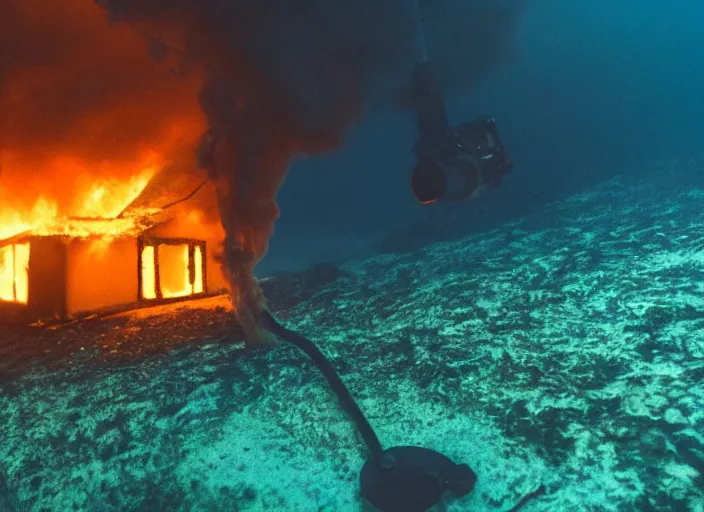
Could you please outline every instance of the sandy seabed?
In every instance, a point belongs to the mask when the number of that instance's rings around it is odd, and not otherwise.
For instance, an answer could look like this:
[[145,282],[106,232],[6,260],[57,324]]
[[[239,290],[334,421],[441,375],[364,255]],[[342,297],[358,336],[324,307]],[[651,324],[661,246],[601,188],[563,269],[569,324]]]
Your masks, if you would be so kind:
[[[367,414],[385,446],[410,444],[430,447],[472,467],[479,477],[474,493],[445,505],[448,511],[504,511],[543,483],[547,492],[524,506],[525,511],[588,510],[704,510],[704,197],[703,189],[664,192],[653,182],[617,179],[550,205],[524,218],[452,242],[264,280],[274,314],[319,343]],[[282,346],[251,352],[231,340],[230,313],[224,296],[45,329],[3,332],[0,392],[0,510],[21,511],[361,511],[357,477],[366,456],[361,440],[314,366],[294,347]]]

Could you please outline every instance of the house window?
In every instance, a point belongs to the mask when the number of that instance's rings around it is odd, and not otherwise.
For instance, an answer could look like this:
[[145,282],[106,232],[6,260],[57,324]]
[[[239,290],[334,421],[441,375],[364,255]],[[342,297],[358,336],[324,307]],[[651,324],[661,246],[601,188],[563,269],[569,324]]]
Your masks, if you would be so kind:
[[25,304],[28,302],[28,272],[30,249],[29,243],[22,244],[13,244],[0,247],[0,300],[20,303]]
[[174,298],[191,296],[205,292],[205,242],[185,240],[162,239],[154,240],[142,240],[140,247],[140,297],[145,300],[165,298]]

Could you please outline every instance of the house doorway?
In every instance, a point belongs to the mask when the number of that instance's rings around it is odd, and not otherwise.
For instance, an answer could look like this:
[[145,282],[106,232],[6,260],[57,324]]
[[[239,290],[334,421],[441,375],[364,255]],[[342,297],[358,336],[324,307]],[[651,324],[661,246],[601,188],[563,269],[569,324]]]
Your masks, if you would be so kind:
[[0,247],[0,300],[24,304],[28,303],[29,269],[30,243],[23,243],[21,244],[11,244]]

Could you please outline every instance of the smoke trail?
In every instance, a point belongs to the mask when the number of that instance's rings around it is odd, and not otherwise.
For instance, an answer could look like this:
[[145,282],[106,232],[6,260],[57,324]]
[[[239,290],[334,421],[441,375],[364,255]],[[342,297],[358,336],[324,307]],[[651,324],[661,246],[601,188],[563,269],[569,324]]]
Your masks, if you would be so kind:
[[[95,0],[110,13],[111,20],[128,23],[151,42],[152,54],[161,57],[170,53],[179,55],[184,72],[202,73],[205,83],[199,99],[211,127],[199,147],[200,164],[208,168],[217,186],[221,221],[226,233],[222,255],[222,268],[231,285],[233,303],[250,342],[263,338],[256,317],[265,306],[264,298],[254,279],[253,268],[266,252],[268,241],[279,213],[274,197],[294,156],[330,150],[339,145],[349,127],[359,119],[369,99],[380,95],[384,87],[406,81],[417,55],[417,26],[412,3],[405,0],[121,0]],[[486,72],[485,64],[500,60],[491,42],[484,40],[486,51],[474,62],[459,63],[466,67],[474,66],[480,71],[469,73],[473,78]],[[454,25],[454,35],[430,51],[439,57],[447,53],[449,47],[462,43],[462,24],[455,22],[447,26],[435,26],[437,32]],[[431,24],[436,12],[445,15],[460,4],[445,0],[425,13]],[[464,20],[471,33],[470,43],[477,43],[476,32],[485,20],[470,17]],[[480,0],[476,6],[491,5]]]
[[145,53],[143,40],[127,26],[110,29],[105,25],[105,13],[89,0],[1,0],[0,5],[0,207],[26,209],[32,206],[39,196],[47,194],[57,202],[62,213],[70,213],[78,191],[84,183],[93,179],[127,179],[147,165],[189,160],[192,168],[192,149],[205,127],[205,120],[196,98],[202,83],[197,75],[179,80],[165,78],[164,71],[154,64]]

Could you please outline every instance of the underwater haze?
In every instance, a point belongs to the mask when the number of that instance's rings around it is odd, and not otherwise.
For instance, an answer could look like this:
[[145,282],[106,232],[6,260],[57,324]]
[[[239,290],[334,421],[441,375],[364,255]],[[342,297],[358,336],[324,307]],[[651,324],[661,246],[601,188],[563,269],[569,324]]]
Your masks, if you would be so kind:
[[[452,126],[485,114],[493,117],[514,166],[500,186],[469,202],[419,205],[409,188],[418,129],[412,109],[371,105],[338,150],[295,160],[277,196],[281,213],[267,254],[255,269],[272,314],[281,324],[314,342],[346,386],[375,433],[365,429],[334,377],[324,375],[288,332],[278,331],[282,342],[266,347],[248,347],[233,326],[230,299],[223,295],[85,319],[46,328],[41,335],[0,327],[0,512],[421,512],[704,511],[704,4],[699,0],[527,0],[521,9],[511,59],[498,63],[468,90],[447,89],[445,97]],[[414,457],[406,474],[399,456],[386,468],[369,438],[377,435],[382,447],[424,447],[450,458]],[[372,491],[359,483],[366,463],[385,476]],[[445,59],[443,65],[464,66],[463,60]]]
[[[501,67],[466,94],[449,96],[450,119],[456,123],[484,113],[495,117],[502,137],[515,163],[515,171],[499,190],[477,203],[427,208],[417,205],[409,191],[408,177],[414,163],[415,123],[412,112],[392,112],[372,114],[357,128],[342,149],[332,155],[296,162],[278,196],[282,215],[278,221],[268,257],[258,266],[261,275],[304,267],[315,261],[337,262],[371,252],[390,238],[434,240],[438,232],[463,234],[481,224],[484,217],[515,217],[534,207],[620,174],[638,177],[647,164],[701,154],[704,137],[704,7],[695,0],[666,3],[655,0],[595,3],[582,1],[539,0],[527,2],[518,31],[515,59],[511,65]],[[662,178],[667,185],[695,186],[677,181],[676,175]]]

